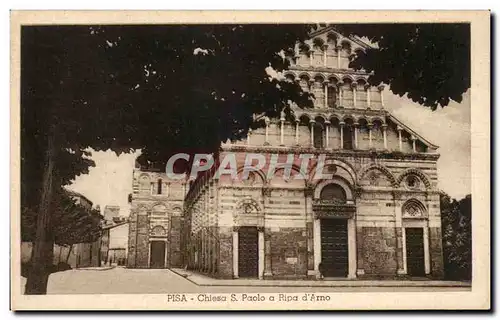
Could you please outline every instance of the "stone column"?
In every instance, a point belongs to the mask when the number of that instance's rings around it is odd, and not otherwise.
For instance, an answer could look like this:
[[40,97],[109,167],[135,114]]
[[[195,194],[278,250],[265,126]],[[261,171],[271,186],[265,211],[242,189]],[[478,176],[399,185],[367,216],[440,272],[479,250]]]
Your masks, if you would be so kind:
[[345,123],[343,122],[341,122],[339,123],[340,127],[340,149],[343,149],[344,148],[343,143],[343,130]]
[[365,87],[367,98],[367,107],[370,108],[371,108],[371,104],[370,91],[371,86],[368,84],[366,84]]
[[343,106],[343,101],[342,92],[343,88],[342,90],[343,83],[341,82],[340,81],[337,85],[339,97],[339,106]]
[[149,240],[148,245],[148,255],[147,268],[149,268],[152,266],[150,265],[151,259],[151,243]]
[[406,238],[406,231],[404,227],[402,227],[402,251],[403,269],[402,273],[400,273],[400,269],[398,267],[398,274],[407,274],[407,257]]
[[315,120],[310,120],[310,122],[311,128],[310,126],[311,133],[310,146],[313,147],[314,145],[314,128]]
[[264,274],[265,262],[265,247],[264,232],[264,228],[259,226],[258,231],[258,275],[259,279],[263,279]]
[[357,90],[357,82],[355,82],[351,83],[351,85],[353,93],[353,107],[356,108],[357,104],[356,94]]
[[358,147],[358,127],[359,125],[356,121],[354,124],[354,148],[357,149]]
[[280,120],[281,124],[280,122],[281,127],[280,132],[280,145],[284,145],[284,124],[285,120],[286,119],[282,118]]
[[328,45],[323,45],[323,66],[326,67],[327,67],[327,53]]
[[350,218],[352,219],[348,219],[348,279],[352,279],[356,278],[357,263],[356,254],[357,256],[356,239],[356,224],[354,218]]
[[412,146],[413,152],[417,152],[416,147],[416,138],[415,136],[411,136],[412,142]]
[[[314,95],[314,93],[316,89],[316,83],[315,85],[316,80],[314,79],[310,79],[309,82],[309,92],[312,92]],[[316,98],[315,98],[313,102],[313,108],[317,108],[318,106],[318,102]]]
[[326,121],[325,124],[325,148],[329,148],[329,133],[330,121]]
[[310,50],[309,53],[310,62],[310,66],[313,66],[314,50]]
[[316,262],[314,252],[315,252],[314,241],[314,220],[313,205],[314,189],[308,187],[304,190],[305,208],[306,234],[307,236],[307,277],[316,277],[318,273],[317,272],[315,265]]
[[399,146],[399,151],[403,152],[402,139],[402,128],[398,126],[397,128],[398,132]]
[[329,82],[330,81],[326,80],[322,83],[324,83],[324,107],[326,108],[330,107],[328,105],[328,86]]
[[380,85],[379,84],[378,89],[380,93],[381,104],[381,108],[384,109],[384,102],[383,95],[384,85]]
[[[263,277],[266,278],[272,277],[272,258],[270,236],[265,234],[265,228],[261,228],[263,229],[259,229],[259,237],[261,236],[260,234],[261,230],[263,239],[259,238],[259,249],[260,251],[261,245],[261,241],[263,241],[263,245],[264,255],[262,260],[263,262]],[[263,207],[264,217],[264,226],[265,224],[265,213],[269,205],[269,200],[272,196],[271,189],[267,188],[262,188]],[[260,256],[261,252],[259,251],[259,268],[261,263]],[[267,240],[266,238],[267,235]]]
[[372,130],[373,126],[372,124],[368,124],[369,141],[369,147],[371,150],[372,146]]
[[239,240],[238,227],[234,227],[233,230],[232,236],[233,240],[233,278],[237,279],[239,276],[238,272],[239,270],[238,266],[239,262]]
[[341,67],[340,59],[341,51],[342,47],[340,46],[338,46],[336,47],[337,51],[336,49],[337,53],[337,68],[340,69]]
[[383,132],[384,148],[385,149],[387,150],[388,149],[387,142],[387,124],[383,124],[382,127]]
[[431,271],[430,264],[430,259],[429,240],[429,230],[428,225],[425,225],[423,228],[423,232],[424,250],[424,256],[425,274],[428,275],[429,275]]
[[321,275],[319,269],[319,264],[321,261],[321,220],[315,217],[314,216],[313,228],[314,236],[313,234],[314,250],[314,270],[317,278],[320,278]]
[[393,200],[393,204],[395,219],[396,248],[397,273],[398,275],[402,275],[406,274],[406,246],[405,231],[403,227],[402,219],[402,215],[400,203],[400,193],[394,190],[392,193]]
[[295,127],[295,142],[298,146],[299,142],[299,125],[300,121],[301,120],[297,119],[295,121],[296,126]]

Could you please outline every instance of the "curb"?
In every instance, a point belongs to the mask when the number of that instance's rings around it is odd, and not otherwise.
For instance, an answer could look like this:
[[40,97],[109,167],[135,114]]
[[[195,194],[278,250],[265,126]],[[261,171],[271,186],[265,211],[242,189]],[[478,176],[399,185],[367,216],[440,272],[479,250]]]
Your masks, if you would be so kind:
[[76,268],[72,270],[79,270],[96,271],[105,271],[110,270],[116,268],[116,266],[112,266],[108,267],[92,267]]
[[223,287],[227,286],[236,287],[296,287],[333,288],[364,288],[373,287],[396,288],[402,287],[421,288],[429,287],[440,288],[471,288],[471,284],[464,283],[462,284],[456,283],[452,284],[440,283],[434,284],[416,283],[418,282],[401,284],[393,283],[385,283],[373,284],[357,285],[356,282],[346,281],[341,281],[345,283],[338,282],[334,285],[289,284],[280,285],[264,283],[260,284],[256,283],[243,284],[233,283],[226,283],[222,284],[216,283],[202,283],[195,280],[188,274],[181,273],[171,269],[168,269],[175,274],[186,279],[194,284],[201,286],[206,286]]

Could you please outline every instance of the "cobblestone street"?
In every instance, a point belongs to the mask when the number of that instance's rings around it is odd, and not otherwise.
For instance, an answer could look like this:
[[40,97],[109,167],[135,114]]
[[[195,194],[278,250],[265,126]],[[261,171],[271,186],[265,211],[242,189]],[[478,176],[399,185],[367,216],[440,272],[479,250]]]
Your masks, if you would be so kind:
[[[261,292],[265,293],[300,292],[350,292],[355,291],[359,292],[390,291],[466,291],[471,289],[464,287],[364,287],[290,287],[282,286],[278,287],[266,286],[199,286],[183,277],[167,269],[135,269],[115,268],[107,270],[71,270],[52,274],[49,279],[48,294],[140,294],[149,293],[153,294],[168,293],[252,293]],[[22,278],[22,290],[24,293],[24,286],[26,279]]]

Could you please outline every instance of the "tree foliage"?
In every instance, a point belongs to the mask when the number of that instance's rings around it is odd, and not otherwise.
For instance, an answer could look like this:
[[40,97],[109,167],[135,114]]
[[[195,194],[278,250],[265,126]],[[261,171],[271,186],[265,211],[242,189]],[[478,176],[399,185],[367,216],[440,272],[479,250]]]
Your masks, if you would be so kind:
[[353,60],[349,66],[355,69],[363,69],[374,74],[368,79],[372,84],[377,85],[381,83],[389,84],[392,92],[400,96],[406,95],[410,99],[434,110],[439,106],[447,106],[451,100],[461,102],[463,93],[470,88],[471,75],[470,50],[470,25],[465,23],[445,23],[429,24],[371,24],[339,25],[338,29],[346,34],[364,37],[377,47],[359,53]]
[[[91,208],[87,208],[76,202],[72,195],[64,190],[59,190],[52,199],[51,209],[51,236],[53,237],[54,243],[62,246],[73,245],[79,243],[88,243],[96,241],[101,234],[101,223],[102,217],[99,211]],[[25,206],[21,222],[21,237],[22,241],[34,242],[35,238],[37,212]]]
[[464,198],[458,201],[442,194],[440,199],[442,220],[443,240],[444,263],[445,273],[445,277],[452,279],[470,280],[472,269],[472,248],[471,225],[471,195],[468,195]]
[[276,116],[290,100],[300,103],[308,100],[309,95],[302,93],[297,83],[281,82],[268,76],[265,70],[268,66],[279,72],[288,66],[288,60],[282,56],[292,54],[296,42],[305,39],[309,28],[304,25],[178,25],[170,26],[24,26],[21,32],[21,145],[21,197],[22,213],[37,212],[37,228],[32,266],[25,290],[30,294],[42,294],[46,292],[49,271],[46,267],[53,243],[52,193],[79,174],[85,174],[94,163],[88,158],[85,150],[90,146],[95,150],[112,150],[118,153],[142,149],[142,163],[163,161],[173,153],[217,152],[221,141],[245,136],[256,112]]

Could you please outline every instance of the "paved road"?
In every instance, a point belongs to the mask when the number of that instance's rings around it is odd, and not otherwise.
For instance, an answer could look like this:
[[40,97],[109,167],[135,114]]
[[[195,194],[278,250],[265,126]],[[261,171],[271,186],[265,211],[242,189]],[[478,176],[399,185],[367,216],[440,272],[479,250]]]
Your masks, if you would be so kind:
[[[380,288],[374,287],[364,288],[354,287],[350,288],[346,287],[329,288],[321,287],[281,287],[277,288],[271,287],[247,287],[225,286],[199,286],[167,269],[132,269],[117,268],[103,271],[91,270],[71,270],[52,274],[49,279],[48,294],[107,294],[182,293],[252,293],[261,292],[265,293],[302,292],[339,292],[408,291],[468,291],[468,288],[449,288],[437,287],[415,288]],[[25,279],[23,278],[22,284],[24,292]]]

